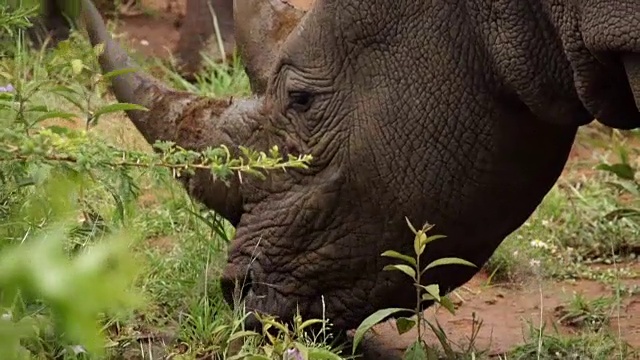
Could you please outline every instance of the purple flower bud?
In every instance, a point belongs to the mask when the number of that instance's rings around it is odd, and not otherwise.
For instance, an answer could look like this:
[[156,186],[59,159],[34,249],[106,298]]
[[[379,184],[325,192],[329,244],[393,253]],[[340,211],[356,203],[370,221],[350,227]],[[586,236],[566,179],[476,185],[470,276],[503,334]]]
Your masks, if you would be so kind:
[[303,357],[299,350],[295,348],[291,348],[287,350],[285,354],[285,359],[288,360],[303,360]]
[[13,88],[12,84],[8,84],[7,86],[1,87],[0,88],[0,93],[13,92],[15,91],[14,86]]

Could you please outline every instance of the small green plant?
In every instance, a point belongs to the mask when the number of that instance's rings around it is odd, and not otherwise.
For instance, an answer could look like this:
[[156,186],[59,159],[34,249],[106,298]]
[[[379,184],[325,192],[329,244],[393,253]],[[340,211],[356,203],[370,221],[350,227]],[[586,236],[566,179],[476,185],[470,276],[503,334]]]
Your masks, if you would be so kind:
[[605,163],[599,164],[596,169],[610,173],[616,176],[617,180],[606,182],[611,186],[632,198],[629,205],[621,207],[606,214],[605,218],[612,220],[627,219],[638,222],[640,218],[640,208],[637,207],[637,202],[640,198],[640,182],[637,177],[638,169],[636,169],[630,158],[629,150],[622,140],[616,147],[619,159],[619,162],[611,164]]
[[530,359],[551,360],[580,359],[637,359],[640,354],[627,343],[621,340],[617,335],[607,331],[593,332],[582,332],[572,336],[561,334],[555,326],[550,332],[546,328],[546,324],[539,327],[529,322],[528,327],[528,335],[525,339],[526,343],[516,347],[503,357],[504,360],[526,360]]
[[428,244],[436,240],[444,238],[444,235],[427,236],[427,232],[432,229],[434,225],[425,224],[420,230],[416,230],[410,221],[406,219],[408,225],[415,236],[413,242],[414,256],[408,256],[392,250],[385,251],[381,256],[402,260],[400,264],[385,265],[384,270],[399,271],[410,277],[416,289],[416,305],[415,309],[399,308],[391,308],[378,310],[364,320],[356,330],[354,337],[352,350],[354,354],[359,344],[368,330],[385,319],[395,314],[406,313],[413,313],[412,317],[399,317],[395,321],[399,334],[403,334],[417,326],[417,339],[407,350],[404,355],[404,359],[423,359],[427,360],[438,359],[437,354],[433,349],[429,348],[422,337],[423,324],[427,324],[435,332],[448,355],[452,355],[452,349],[448,346],[444,332],[440,327],[436,327],[424,318],[422,307],[423,302],[434,302],[446,308],[451,314],[455,314],[455,309],[451,300],[446,296],[441,295],[439,284],[422,285],[421,280],[427,271],[438,266],[453,265],[459,265],[477,267],[474,263],[462,259],[450,257],[435,260],[425,266],[421,265],[421,258]]
[[578,292],[566,306],[561,306],[556,310],[561,314],[559,321],[563,324],[576,327],[585,327],[594,331],[598,331],[609,323],[610,316],[613,311],[615,303],[615,299],[608,297],[601,297],[591,300],[588,299]]
[[[237,354],[227,357],[228,360],[250,359],[263,360],[339,360],[344,359],[340,354],[341,346],[331,346],[332,335],[328,331],[330,324],[326,319],[315,319],[303,320],[299,313],[293,319],[292,329],[288,325],[271,316],[254,314],[262,326],[262,333],[251,331],[236,331],[230,338],[230,342],[239,339],[244,338],[244,346]],[[320,327],[319,334],[310,333],[309,329]]]

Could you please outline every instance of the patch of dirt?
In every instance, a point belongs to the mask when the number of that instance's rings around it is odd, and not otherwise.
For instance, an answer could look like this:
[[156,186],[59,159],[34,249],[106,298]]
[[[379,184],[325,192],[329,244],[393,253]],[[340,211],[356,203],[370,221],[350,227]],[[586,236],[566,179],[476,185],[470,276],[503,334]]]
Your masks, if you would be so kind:
[[146,242],[149,248],[153,248],[165,254],[169,254],[174,250],[177,245],[176,241],[174,238],[167,236],[158,236],[160,237],[155,237],[147,239]]
[[135,51],[147,56],[163,59],[169,59],[174,51],[177,42],[179,38],[179,31],[186,9],[186,0],[141,0],[141,10],[130,16],[124,15],[119,16],[116,26],[116,32],[124,34],[128,46]]
[[122,33],[126,38],[127,45],[132,49],[146,56],[163,59],[169,59],[172,55],[176,44],[179,38],[179,30],[174,24],[175,20],[162,18],[155,18],[144,15],[133,17],[128,17],[121,20],[119,26],[116,27],[118,33]]
[[138,203],[141,207],[146,208],[150,207],[154,205],[158,204],[158,199],[155,193],[154,193],[150,191],[143,191],[138,198]]
[[[613,296],[610,287],[598,282],[590,281],[532,283],[517,287],[487,286],[488,280],[487,274],[481,272],[464,286],[471,294],[459,291],[464,299],[458,306],[455,317],[443,309],[430,308],[426,311],[427,319],[434,323],[436,319],[445,331],[451,343],[466,349],[475,328],[477,333],[474,344],[477,351],[487,350],[493,356],[503,354],[519,345],[525,344],[529,333],[529,323],[538,328],[542,320],[546,325],[545,332],[551,334],[555,325],[561,334],[570,335],[580,329],[560,323],[561,305],[565,305],[573,298],[574,294],[581,294],[587,299],[593,300],[601,296]],[[633,347],[640,347],[640,294],[624,299],[620,313],[611,315],[609,327],[615,334],[619,330],[623,339]],[[416,329],[400,336],[391,321],[374,327],[375,333],[368,341],[373,341],[376,347],[386,347],[395,349],[399,354],[412,343],[416,336]],[[438,339],[428,327],[423,333],[425,338],[429,344],[438,344]],[[640,261],[633,264],[634,271],[640,271]],[[482,321],[482,326],[477,331],[477,320]],[[456,296],[452,294],[451,299],[455,302]],[[628,283],[638,283],[637,279]]]
[[314,1],[312,0],[283,0],[287,3],[298,9],[300,9],[304,11],[308,11],[312,5]]

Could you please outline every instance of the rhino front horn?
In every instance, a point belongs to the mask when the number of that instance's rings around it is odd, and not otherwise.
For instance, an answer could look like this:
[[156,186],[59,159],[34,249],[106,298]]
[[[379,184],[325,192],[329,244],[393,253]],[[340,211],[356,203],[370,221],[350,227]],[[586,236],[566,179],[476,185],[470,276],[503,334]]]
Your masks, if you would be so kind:
[[[110,37],[103,20],[91,0],[82,0],[82,9],[83,19],[92,45],[104,44],[104,50],[98,59],[103,73],[134,68],[136,71],[119,74],[112,79],[113,92],[119,102],[131,103],[144,106],[148,111],[128,111],[127,115],[138,130],[150,144],[160,141],[170,141],[185,149],[201,151],[210,146],[226,145],[235,157],[239,153],[238,148],[251,134],[252,129],[240,120],[244,111],[253,105],[241,101],[232,102],[227,99],[211,99],[173,90],[143,72],[119,45]],[[194,175],[179,177],[191,196],[227,219],[234,225],[238,222],[242,212],[242,199],[239,188],[239,179],[235,175],[227,184],[215,179],[207,169],[197,169]]]
[[640,54],[634,54],[625,55],[622,59],[624,64],[627,75],[628,80],[635,99],[636,105],[640,112]]

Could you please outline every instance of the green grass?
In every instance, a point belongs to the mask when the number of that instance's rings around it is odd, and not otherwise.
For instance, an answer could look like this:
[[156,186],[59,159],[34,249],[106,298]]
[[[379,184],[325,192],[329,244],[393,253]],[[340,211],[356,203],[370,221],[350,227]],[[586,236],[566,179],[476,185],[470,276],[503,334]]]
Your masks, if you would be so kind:
[[531,261],[540,261],[544,276],[556,278],[596,278],[600,275],[590,272],[591,264],[611,264],[615,261],[624,262],[633,261],[639,255],[635,253],[640,245],[640,227],[638,223],[628,219],[612,221],[603,216],[617,208],[615,191],[604,183],[612,178],[604,174],[599,174],[577,185],[561,184],[554,187],[537,210],[527,222],[501,245],[487,267],[494,275],[495,280],[510,280],[522,275],[528,276]]
[[[72,213],[83,220],[65,240],[65,248],[71,254],[104,242],[126,222],[129,260],[135,263],[134,286],[144,300],[119,312],[104,311],[99,325],[109,339],[105,358],[156,359],[171,353],[178,359],[198,359],[232,353],[242,347],[254,351],[269,348],[262,337],[244,342],[231,336],[238,331],[244,314],[240,311],[233,312],[223,301],[217,280],[225,260],[226,248],[235,230],[211,212],[194,203],[171,177],[170,172],[161,170],[135,169],[126,172],[95,170],[91,173],[96,179],[87,182],[77,193],[82,202]],[[632,218],[613,220],[605,215],[621,206],[620,191],[609,184],[616,177],[602,171],[580,176],[577,164],[553,189],[527,223],[502,244],[484,270],[491,275],[490,284],[513,285],[586,279],[599,281],[609,286],[610,292],[594,299],[577,294],[563,305],[557,319],[576,328],[573,336],[557,332],[552,328],[529,328],[525,343],[502,355],[503,359],[630,359],[634,356],[621,340],[620,336],[606,326],[615,315],[621,313],[624,300],[639,293],[633,282],[639,278],[640,223]],[[52,178],[48,172],[52,168],[1,163],[0,169],[3,187],[0,205],[0,253],[45,232],[55,219],[42,212],[24,212],[32,204],[31,210],[50,207],[52,201],[45,188],[20,185],[11,190],[7,184],[18,184],[17,179],[38,175],[46,185]],[[186,82],[173,72],[169,65],[163,67],[164,79],[177,88],[209,96],[243,96],[249,94],[248,80],[239,61],[224,67],[209,61],[195,85]],[[29,358],[74,358],[70,346],[74,345],[56,325],[48,323],[49,308],[37,299],[18,299],[10,303],[25,318],[42,320],[49,325],[25,337],[23,344],[30,352]],[[149,150],[147,146],[122,114],[110,114],[88,130],[105,143],[130,150]],[[20,67],[28,82],[49,77],[53,73],[46,68],[55,55],[29,56],[18,51],[17,57],[0,58],[1,70],[8,74]],[[60,98],[45,92],[36,94],[33,101],[39,104],[68,108],[69,104],[60,105]],[[91,55],[85,43],[78,39],[77,58],[90,59]],[[327,348],[320,340],[306,339],[294,333],[300,342],[316,348]],[[465,359],[486,357],[469,349],[458,357]],[[54,124],[83,128],[83,122],[70,123],[56,120]],[[623,205],[637,208],[640,197],[633,197]],[[111,101],[109,96],[96,100],[99,105]],[[158,62],[144,61],[144,65],[157,67]],[[611,148],[602,148],[603,153],[611,152]]]

